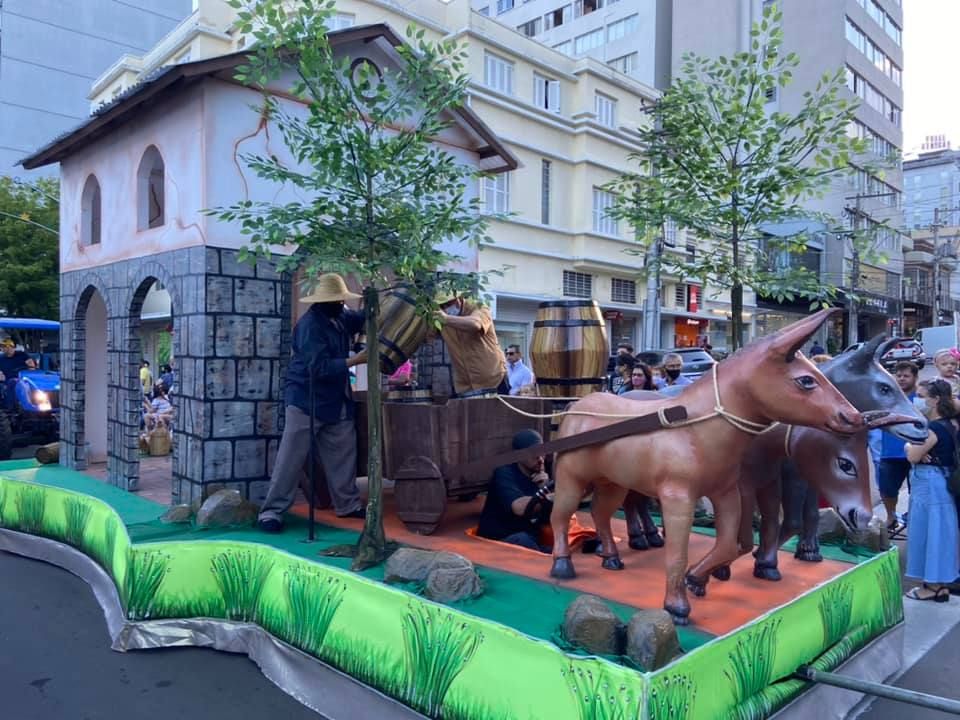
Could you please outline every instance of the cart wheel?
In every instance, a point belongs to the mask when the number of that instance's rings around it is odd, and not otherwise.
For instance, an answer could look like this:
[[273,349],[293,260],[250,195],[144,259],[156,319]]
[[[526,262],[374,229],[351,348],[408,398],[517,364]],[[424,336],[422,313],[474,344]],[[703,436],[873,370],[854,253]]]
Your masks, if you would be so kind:
[[406,460],[395,476],[394,498],[396,503],[398,517],[410,531],[419,534],[432,534],[438,527],[446,509],[446,486],[439,469],[428,457],[416,456]]

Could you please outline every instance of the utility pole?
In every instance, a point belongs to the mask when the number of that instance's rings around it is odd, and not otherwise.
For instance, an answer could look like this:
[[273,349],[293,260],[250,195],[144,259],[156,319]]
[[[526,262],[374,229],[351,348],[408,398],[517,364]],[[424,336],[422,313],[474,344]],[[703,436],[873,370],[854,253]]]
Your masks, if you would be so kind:
[[941,300],[940,275],[941,257],[939,243],[939,229],[944,226],[940,221],[940,208],[934,208],[934,220],[930,227],[932,234],[933,256],[933,324],[936,328],[941,325]]
[[862,194],[856,194],[856,206],[853,211],[851,241],[852,248],[850,290],[852,297],[848,298],[847,324],[848,332],[847,345],[851,345],[859,341],[858,324],[858,309],[857,305],[859,301],[856,297],[859,282],[860,270],[860,257],[859,248],[855,236],[859,226],[862,210]]
[[[643,344],[641,349],[651,350],[660,348],[661,303],[660,292],[661,279],[660,262],[664,244],[666,223],[662,221],[657,229],[657,236],[648,248],[645,257],[644,265],[647,270],[646,283],[647,290],[645,304],[643,322]],[[656,163],[651,160],[650,172],[654,176],[659,174]],[[656,104],[648,106],[644,100],[643,109],[646,113],[656,109]],[[660,122],[659,117],[655,116],[654,120],[656,132],[660,130]],[[650,269],[651,262],[653,266],[651,273]]]

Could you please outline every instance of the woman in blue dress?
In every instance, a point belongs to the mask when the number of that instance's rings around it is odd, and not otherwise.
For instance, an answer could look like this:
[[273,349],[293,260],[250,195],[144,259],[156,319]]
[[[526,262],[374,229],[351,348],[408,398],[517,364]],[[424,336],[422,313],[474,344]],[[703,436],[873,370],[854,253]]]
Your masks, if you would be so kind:
[[953,471],[956,463],[956,425],[952,390],[948,382],[937,378],[925,384],[925,391],[930,432],[927,440],[921,445],[906,444],[907,459],[912,463],[909,511],[910,523],[907,544],[906,577],[921,581],[921,585],[910,590],[905,596],[917,600],[948,602],[950,595],[947,585],[955,580],[960,562],[960,538],[955,501],[948,488],[947,479]]

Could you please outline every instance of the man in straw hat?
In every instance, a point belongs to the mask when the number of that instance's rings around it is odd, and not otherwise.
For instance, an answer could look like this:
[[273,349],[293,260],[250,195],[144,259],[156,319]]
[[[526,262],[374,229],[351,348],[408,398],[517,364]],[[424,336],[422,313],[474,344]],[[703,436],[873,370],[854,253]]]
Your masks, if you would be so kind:
[[440,296],[438,303],[440,307],[437,316],[441,326],[440,331],[452,361],[454,389],[458,397],[472,397],[495,393],[509,394],[505,356],[499,344],[489,309],[481,305],[476,305],[459,296],[449,297]]
[[13,339],[8,337],[0,341],[0,350],[2,350],[2,354],[0,354],[0,381],[17,378],[19,372],[28,368],[29,355],[22,350],[16,350],[16,344]]
[[360,297],[349,291],[341,275],[331,273],[320,276],[313,292],[300,299],[312,305],[295,326],[292,341],[292,357],[287,369],[284,392],[285,424],[268,492],[258,517],[258,525],[264,532],[279,532],[283,528],[282,515],[292,504],[310,450],[309,381],[312,372],[315,397],[313,411],[317,432],[318,456],[323,468],[335,512],[340,517],[364,518],[365,513],[356,483],[356,434],[354,422],[354,409],[349,378],[349,368],[366,362],[366,350],[350,358],[351,339],[363,328],[364,314],[347,309],[344,301]]

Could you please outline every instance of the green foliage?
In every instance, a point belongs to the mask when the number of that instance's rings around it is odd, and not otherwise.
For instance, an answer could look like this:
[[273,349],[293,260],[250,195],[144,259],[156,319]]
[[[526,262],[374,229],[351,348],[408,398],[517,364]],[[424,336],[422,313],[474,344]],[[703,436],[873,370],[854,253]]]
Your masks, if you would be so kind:
[[818,603],[824,635],[824,647],[830,647],[839,641],[846,633],[850,623],[853,600],[853,588],[850,582],[839,582],[829,586],[821,593]]
[[[378,336],[380,294],[402,282],[407,285],[423,314],[431,313],[435,286],[475,293],[485,279],[477,273],[461,274],[445,271],[462,259],[448,249],[456,243],[471,247],[489,239],[477,197],[467,200],[476,173],[434,140],[452,125],[452,111],[465,103],[468,81],[465,50],[451,40],[426,41],[422,30],[407,29],[407,44],[395,49],[401,61],[398,69],[376,68],[367,61],[336,55],[328,40],[326,23],[336,7],[332,0],[303,0],[292,7],[284,0],[228,0],[237,11],[237,31],[253,36],[256,49],[237,75],[238,81],[265,89],[286,71],[294,73],[292,94],[306,106],[293,111],[275,96],[264,91],[259,110],[264,123],[277,128],[293,161],[275,155],[246,154],[241,158],[257,176],[294,192],[296,198],[284,203],[256,202],[243,198],[231,206],[209,211],[219,219],[237,224],[250,243],[240,251],[242,261],[271,257],[271,248],[284,245],[294,251],[279,262],[281,270],[302,269],[309,284],[321,271],[351,274],[363,285],[367,336],[373,343]],[[353,564],[357,569],[380,562],[387,554],[382,518],[381,437],[371,432],[368,470],[369,492],[367,516]],[[368,408],[372,427],[380,427],[380,380],[378,362],[368,363]]]
[[771,683],[775,659],[778,632],[782,619],[778,617],[770,619],[751,629],[742,631],[738,637],[734,651],[729,656],[731,667],[723,672],[733,686],[734,693],[737,703],[734,716],[737,720],[759,720],[768,716],[772,709],[770,701],[760,692]]
[[666,674],[655,678],[652,682],[648,704],[648,710],[651,720],[682,720],[692,716],[696,698],[696,687],[693,682],[688,676],[681,674]]
[[16,504],[19,522],[17,527],[24,532],[35,535],[45,535],[44,522],[46,495],[42,488],[24,485],[20,488],[16,497]]
[[113,569],[115,552],[117,535],[119,531],[119,522],[116,517],[111,515],[105,522],[105,529],[103,549],[100,558],[100,562],[103,567],[113,574]]
[[[804,296],[819,304],[831,301],[837,290],[793,259],[804,253],[810,238],[806,231],[776,238],[764,231],[773,224],[802,219],[819,220],[832,232],[841,228],[839,220],[809,212],[807,202],[825,195],[835,180],[848,173],[852,164],[875,171],[864,156],[866,142],[848,137],[847,124],[855,118],[856,102],[846,99],[844,70],[822,76],[805,94],[796,112],[768,111],[766,96],[791,83],[800,58],[782,50],[781,11],[771,4],[753,29],[750,51],[713,59],[686,53],[678,74],[651,111],[651,122],[638,130],[643,151],[632,156],[641,169],[621,176],[608,187],[619,198],[613,214],[636,227],[643,246],[656,242],[667,220],[686,230],[699,242],[694,260],[681,253],[663,252],[653,263],[680,277],[697,277],[705,284],[731,290],[734,350],[742,345],[742,293],[745,287],[781,300]],[[867,250],[869,239],[864,231],[853,238]]]
[[333,618],[341,603],[347,587],[343,580],[327,572],[317,569],[307,569],[300,565],[292,565],[285,575],[285,587],[289,611],[286,617],[286,626],[282,637],[291,644],[315,656],[320,657],[326,636]]
[[50,318],[55,320],[59,315],[59,263],[58,240],[59,214],[59,182],[55,179],[42,179],[29,183],[19,181],[6,177],[0,177],[0,293],[0,314],[10,316]]
[[403,699],[404,674],[393,648],[377,645],[355,637],[348,637],[338,634],[331,634],[323,650],[323,660],[351,677],[396,699]]
[[72,546],[82,549],[86,547],[84,536],[89,521],[92,508],[89,502],[75,497],[65,498],[64,505],[66,518],[65,539]]
[[162,332],[158,334],[157,343],[157,362],[158,366],[169,363],[172,356],[172,335],[168,332]]
[[430,717],[439,716],[443,701],[453,681],[470,661],[483,640],[483,635],[451,613],[418,601],[411,601],[403,618],[403,630],[405,657],[403,693],[400,697],[406,704]]
[[4,527],[4,508],[7,492],[7,486],[5,482],[0,478],[0,527]]
[[266,578],[272,567],[268,554],[257,550],[236,550],[230,549],[215,556],[211,562],[211,569],[221,593],[225,607],[225,615],[228,620],[251,622],[257,618],[257,605]]
[[223,600],[220,596],[207,593],[198,593],[191,595],[181,594],[171,597],[164,595],[159,595],[154,601],[151,615],[152,619],[175,618],[225,618],[225,606]]
[[595,660],[571,661],[561,673],[566,680],[573,696],[580,720],[631,720],[638,717],[638,698],[633,689],[611,678]]
[[128,619],[134,621],[150,619],[155,617],[156,598],[164,577],[169,570],[170,556],[159,551],[136,550],[131,547],[128,551],[128,563],[126,575],[124,579],[123,597]]
[[889,555],[881,561],[875,574],[875,578],[880,592],[882,615],[879,619],[882,624],[876,630],[881,630],[893,626],[903,620],[903,607],[901,585],[901,581],[897,559],[895,555]]

